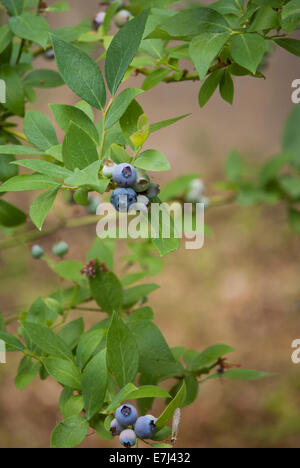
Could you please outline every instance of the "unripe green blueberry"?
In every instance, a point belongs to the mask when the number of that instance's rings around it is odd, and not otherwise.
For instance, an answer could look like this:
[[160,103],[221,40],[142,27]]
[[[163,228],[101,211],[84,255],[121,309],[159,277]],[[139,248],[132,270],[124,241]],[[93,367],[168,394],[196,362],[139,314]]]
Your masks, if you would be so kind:
[[131,13],[128,11],[124,9],[122,9],[115,15],[114,20],[116,26],[121,27],[125,25],[131,18]]
[[97,213],[97,209],[100,203],[100,198],[94,195],[89,195],[88,202],[86,209],[89,215],[90,214],[95,214]]
[[53,254],[57,256],[62,257],[67,254],[69,250],[69,246],[66,242],[62,241],[53,246],[52,250]]
[[34,245],[31,250],[32,256],[35,259],[39,259],[43,257],[44,253],[45,253],[43,248],[42,247],[38,245]]
[[150,179],[146,172],[140,169],[137,169],[136,178],[135,182],[130,186],[135,190],[135,192],[139,193],[147,191],[150,186]]
[[113,161],[108,159],[109,160],[106,160],[102,169],[102,173],[104,177],[112,178],[113,171],[116,165]]

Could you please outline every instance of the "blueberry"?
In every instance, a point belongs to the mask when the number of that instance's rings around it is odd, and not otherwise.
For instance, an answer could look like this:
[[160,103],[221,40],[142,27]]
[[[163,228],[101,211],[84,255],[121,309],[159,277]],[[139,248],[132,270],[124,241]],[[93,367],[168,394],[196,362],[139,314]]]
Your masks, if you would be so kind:
[[128,426],[133,424],[136,422],[138,415],[137,411],[135,407],[129,404],[122,404],[116,411],[115,416],[117,420],[118,423],[123,426]]
[[193,203],[197,203],[201,201],[202,195],[205,187],[203,181],[198,178],[191,181],[188,191],[186,195],[186,201]]
[[155,429],[156,429],[155,418],[151,417],[149,417],[150,415],[148,416],[143,416],[138,418],[135,424],[135,431],[136,435],[142,439],[147,439],[151,438],[154,433]]
[[51,60],[55,58],[54,50],[52,48],[47,50],[46,50],[44,54],[44,56],[47,60]]
[[57,256],[62,257],[67,254],[69,250],[69,246],[66,242],[62,241],[53,246],[52,250],[53,254]]
[[122,431],[119,438],[122,445],[127,448],[134,446],[136,442],[136,435],[134,431],[130,429],[125,429],[127,430]]
[[137,203],[141,203],[145,205],[145,206],[149,206],[150,201],[148,197],[144,195],[138,195],[137,198]]
[[112,436],[120,435],[120,433],[125,429],[118,423],[117,419],[113,419],[110,425],[110,431],[112,434]]
[[131,16],[130,12],[124,9],[122,9],[115,15],[114,20],[116,26],[121,27],[127,23],[131,18]]
[[203,195],[200,199],[200,203],[203,203],[205,208],[209,206],[210,202],[208,198],[204,196]]
[[133,189],[129,188],[116,188],[112,193],[110,200],[113,206],[114,206],[117,211],[124,212],[128,211],[129,207],[133,204],[137,202],[137,195],[135,191]]
[[121,187],[128,187],[134,184],[136,180],[137,175],[136,170],[133,166],[128,163],[121,163],[114,167],[113,171],[112,176],[115,182]]
[[106,160],[104,165],[102,169],[102,174],[106,177],[110,178],[112,177],[113,171],[116,166],[116,165],[113,161],[109,160]]
[[132,184],[132,188],[138,193],[145,192],[150,186],[150,181],[149,177],[146,172],[138,169],[136,173],[136,181]]
[[159,185],[152,182],[147,190],[145,194],[150,200],[158,196],[159,192],[160,192],[159,187]]
[[93,20],[94,27],[97,29],[103,24],[106,14],[106,13],[102,11],[98,13],[97,14]]
[[45,253],[43,248],[42,247],[38,245],[34,245],[31,250],[32,256],[35,259],[39,259],[43,257],[44,253]]
[[97,209],[100,203],[100,201],[99,197],[93,195],[89,195],[88,201],[86,209],[89,214],[95,214],[97,213]]

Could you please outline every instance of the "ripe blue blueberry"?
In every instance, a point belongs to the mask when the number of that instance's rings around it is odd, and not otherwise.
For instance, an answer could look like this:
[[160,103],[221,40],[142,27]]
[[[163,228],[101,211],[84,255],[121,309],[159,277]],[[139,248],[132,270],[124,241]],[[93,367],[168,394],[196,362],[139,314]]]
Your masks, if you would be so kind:
[[124,9],[122,9],[115,15],[114,19],[116,26],[121,27],[125,24],[131,19],[131,15],[130,12]]
[[35,259],[39,259],[43,257],[44,253],[45,253],[43,248],[42,247],[38,245],[34,245],[31,250],[32,256]]
[[137,176],[136,170],[133,166],[128,163],[121,163],[114,167],[113,171],[112,176],[115,182],[121,187],[128,187],[134,184],[136,180],[136,176]]
[[145,194],[150,200],[153,199],[158,196],[159,192],[160,192],[159,187],[159,185],[152,182],[147,190]]
[[69,250],[69,246],[66,242],[62,241],[53,246],[52,250],[53,254],[57,256],[62,257],[67,254]]
[[128,211],[131,205],[137,202],[137,195],[135,191],[133,189],[129,188],[116,188],[112,193],[110,200],[112,204],[115,208],[117,211],[124,212]]
[[122,431],[119,438],[122,445],[127,448],[134,446],[136,442],[136,435],[134,431],[130,429],[125,429],[127,430]]
[[139,169],[138,168],[136,175],[136,181],[132,184],[132,188],[138,193],[144,192],[149,188],[150,184],[150,179],[146,172]]
[[138,418],[135,424],[135,432],[138,437],[142,439],[147,439],[151,438],[154,433],[155,429],[156,429],[155,418],[146,416],[143,416]]
[[138,415],[137,411],[135,407],[129,404],[122,404],[116,411],[115,416],[117,420],[118,423],[122,426],[128,426],[133,424],[136,422]]
[[120,433],[125,429],[118,423],[117,419],[113,419],[110,425],[110,431],[112,434],[112,436],[120,435]]

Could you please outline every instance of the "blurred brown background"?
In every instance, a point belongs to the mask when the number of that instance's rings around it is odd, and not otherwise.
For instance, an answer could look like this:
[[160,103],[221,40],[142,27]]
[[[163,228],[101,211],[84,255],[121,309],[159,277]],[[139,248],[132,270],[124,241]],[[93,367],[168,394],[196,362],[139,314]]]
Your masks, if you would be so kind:
[[[226,206],[207,211],[206,222],[213,230],[213,235],[207,238],[203,250],[187,251],[183,248],[165,259],[165,271],[153,280],[162,286],[151,296],[150,304],[155,310],[157,323],[171,346],[181,345],[199,350],[216,343],[226,343],[237,349],[229,359],[246,367],[276,373],[273,378],[256,382],[211,381],[200,387],[198,400],[183,412],[178,447],[300,447],[300,367],[291,363],[291,341],[300,336],[299,239],[287,226],[284,208],[280,206],[243,208],[236,206]],[[192,111],[192,116],[151,136],[148,146],[163,151],[172,162],[172,172],[155,178],[163,182],[187,172],[200,172],[205,181],[208,195],[214,195],[213,182],[222,179],[222,168],[228,151],[235,148],[247,157],[248,161],[258,166],[268,157],[279,151],[281,131],[286,118],[291,109],[291,81],[300,76],[297,58],[277,49],[266,71],[267,80],[242,78],[235,79],[236,91],[235,102],[232,108],[216,95],[203,110],[197,106],[198,83],[162,84],[138,98],[152,123]],[[0,366],[0,447],[48,447],[51,430],[59,422],[58,401],[60,386],[50,379],[42,383],[37,378],[22,394],[13,386],[19,357],[13,353],[8,355],[8,363]],[[0,263],[1,290],[0,294],[1,310],[6,318],[25,308],[39,295],[46,295],[61,284],[42,262],[33,262],[25,245],[17,248],[1,252]],[[41,243],[49,253],[53,242],[64,239],[72,245],[68,258],[83,260],[96,233],[93,227],[69,230],[44,239]],[[88,15],[93,16],[100,8],[95,0],[71,0],[71,12],[60,15],[53,15],[50,19],[53,27],[75,24]],[[50,114],[48,103],[74,103],[79,101],[71,91],[64,87],[49,91],[41,90],[34,108]],[[82,447],[103,447],[118,446],[118,441],[104,442],[92,434],[84,443]],[[8,196],[26,210],[36,194]],[[58,207],[70,216],[84,214],[84,209],[68,207],[61,201]],[[86,312],[87,323],[92,324],[100,317]],[[127,85],[139,87],[142,78],[131,78]],[[50,65],[40,57],[35,65],[42,69]],[[56,215],[53,211],[45,225],[55,224]]]

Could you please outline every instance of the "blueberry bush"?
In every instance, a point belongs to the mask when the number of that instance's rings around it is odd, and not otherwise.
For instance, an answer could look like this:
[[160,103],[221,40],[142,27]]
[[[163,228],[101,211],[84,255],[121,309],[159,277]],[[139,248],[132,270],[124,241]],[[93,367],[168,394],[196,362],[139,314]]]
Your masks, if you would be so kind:
[[[110,200],[117,211],[129,211],[131,204],[137,202],[149,207],[153,201],[203,203],[209,209],[219,204],[236,202],[242,205],[285,202],[291,226],[300,234],[300,212],[297,207],[300,197],[299,161],[300,141],[299,132],[300,110],[296,107],[289,118],[283,134],[281,153],[268,159],[261,169],[251,168],[237,152],[230,153],[226,164],[224,180],[216,185],[221,195],[214,199],[206,199],[203,182],[197,174],[185,174],[161,188],[151,181],[151,173],[170,170],[169,159],[158,149],[142,149],[154,133],[187,117],[183,115],[159,122],[150,122],[137,97],[162,82],[169,84],[199,80],[199,105],[203,107],[218,88],[222,99],[232,104],[234,96],[234,81],[246,76],[261,80],[267,57],[277,45],[296,56],[300,56],[300,41],[290,36],[299,27],[300,0],[220,0],[206,7],[196,2],[179,3],[175,0],[140,0],[103,2],[100,12],[95,1],[95,17],[86,19],[76,26],[51,29],[47,20],[51,16],[69,10],[68,1],[46,2],[38,0],[1,0],[0,53],[0,76],[2,88],[6,86],[6,99],[0,99],[0,202],[1,250],[20,243],[31,246],[32,259],[46,261],[50,269],[71,284],[37,299],[19,316],[4,318],[0,313],[0,337],[6,344],[8,350],[22,355],[15,382],[18,389],[23,390],[37,375],[43,380],[52,376],[62,387],[59,405],[62,421],[52,430],[51,447],[73,447],[82,443],[91,428],[105,441],[119,435],[124,446],[137,446],[141,439],[152,447],[172,447],[176,437],[181,410],[197,398],[199,384],[214,378],[250,380],[264,378],[268,373],[237,367],[224,357],[234,349],[224,344],[213,345],[204,350],[193,350],[178,346],[171,349],[154,322],[153,310],[148,304],[148,297],[159,285],[144,280],[159,273],[162,267],[162,257],[179,249],[180,241],[176,237],[132,240],[127,241],[128,252],[123,261],[135,270],[119,278],[114,269],[115,240],[95,238],[93,245],[87,247],[86,263],[63,259],[70,249],[66,241],[54,245],[50,257],[42,246],[43,237],[63,227],[74,229],[98,223],[96,211],[101,199]],[[58,141],[54,125],[47,116],[36,110],[26,110],[27,105],[35,102],[35,88],[57,88],[66,84],[80,99],[76,105],[50,104],[53,119],[65,134],[63,141]],[[65,202],[86,206],[87,215],[44,228],[44,222],[57,197],[64,197]],[[29,215],[5,200],[5,193],[41,190],[29,208]],[[85,329],[84,312],[90,310],[107,314],[89,329]],[[156,397],[166,401],[165,410],[158,416],[147,415]],[[145,76],[141,88],[126,88],[128,78],[136,75]],[[35,68],[35,57],[44,56],[45,68]],[[6,326],[14,321],[18,322],[17,333],[9,333]],[[47,61],[56,59],[57,71],[47,69]],[[72,320],[72,310],[82,310],[82,318]],[[23,121],[24,133],[19,131],[20,117]],[[136,400],[138,411],[131,403]]]

